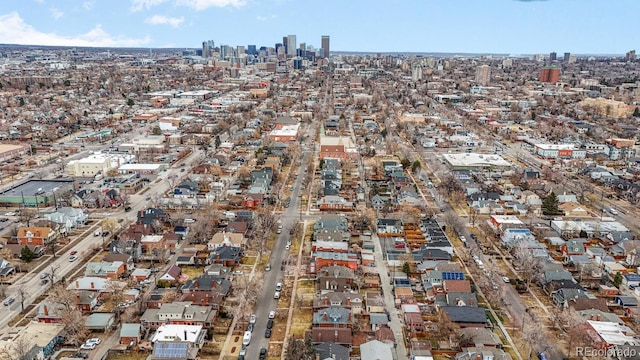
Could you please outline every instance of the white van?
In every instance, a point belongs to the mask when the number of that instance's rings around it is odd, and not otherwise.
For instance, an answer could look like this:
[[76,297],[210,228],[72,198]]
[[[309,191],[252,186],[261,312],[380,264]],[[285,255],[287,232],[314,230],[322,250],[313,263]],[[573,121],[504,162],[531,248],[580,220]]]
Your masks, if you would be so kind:
[[242,344],[246,346],[249,345],[250,341],[251,341],[252,333],[249,331],[245,331],[244,333],[243,340]]
[[196,222],[195,219],[189,218],[185,219],[184,218],[184,223],[191,224],[189,223],[194,223]]

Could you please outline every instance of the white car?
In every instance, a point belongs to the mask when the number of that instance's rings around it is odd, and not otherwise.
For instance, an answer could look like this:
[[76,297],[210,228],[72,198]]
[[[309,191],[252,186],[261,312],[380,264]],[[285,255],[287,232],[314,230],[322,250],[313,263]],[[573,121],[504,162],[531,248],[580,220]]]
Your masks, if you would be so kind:
[[279,299],[280,297],[280,291],[275,291],[274,295],[274,299]]
[[91,350],[95,349],[96,345],[95,343],[85,343],[81,345],[80,349],[85,350]]
[[87,340],[84,342],[88,344],[93,343],[97,345],[101,343],[101,340],[98,338],[91,338]]
[[249,323],[254,324],[256,323],[257,317],[255,314],[251,314],[250,318]]
[[277,313],[273,310],[269,312],[268,318],[270,319],[274,319],[276,314]]
[[286,251],[290,250],[290,246],[288,243],[285,247],[285,250],[288,250]]
[[73,255],[69,257],[69,262],[73,262],[77,260],[78,258],[78,256],[74,255]]
[[503,278],[502,276],[502,280],[506,283],[510,283],[510,279],[508,277],[504,276]]

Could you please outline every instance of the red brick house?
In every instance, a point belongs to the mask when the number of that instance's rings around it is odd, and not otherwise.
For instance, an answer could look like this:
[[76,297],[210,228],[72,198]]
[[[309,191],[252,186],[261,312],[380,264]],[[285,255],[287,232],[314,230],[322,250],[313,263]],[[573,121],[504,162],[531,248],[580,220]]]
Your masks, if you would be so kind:
[[54,240],[57,235],[51,228],[47,227],[22,227],[18,230],[17,239],[19,244],[24,245],[38,245],[43,246]]

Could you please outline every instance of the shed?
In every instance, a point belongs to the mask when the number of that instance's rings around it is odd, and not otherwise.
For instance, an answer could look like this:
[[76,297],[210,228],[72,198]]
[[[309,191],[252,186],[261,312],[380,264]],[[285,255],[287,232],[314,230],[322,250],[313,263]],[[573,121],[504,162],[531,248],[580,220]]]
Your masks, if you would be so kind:
[[135,345],[140,341],[141,333],[141,324],[129,323],[123,323],[120,332],[120,344],[125,344],[131,346]]

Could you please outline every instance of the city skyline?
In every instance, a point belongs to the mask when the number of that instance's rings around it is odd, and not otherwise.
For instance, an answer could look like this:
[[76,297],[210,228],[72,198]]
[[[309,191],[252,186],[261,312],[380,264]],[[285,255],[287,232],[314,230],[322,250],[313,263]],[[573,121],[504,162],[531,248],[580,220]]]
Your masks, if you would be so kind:
[[400,52],[534,54],[550,52],[580,54],[622,54],[636,47],[633,36],[640,28],[632,16],[640,10],[640,1],[622,0],[611,3],[593,0],[580,1],[580,6],[562,0],[498,0],[477,2],[447,1],[403,2],[391,5],[387,2],[356,0],[344,3],[330,0],[322,3],[291,0],[118,0],[107,2],[91,0],[27,0],[22,2],[0,2],[0,43],[26,45],[159,48],[199,48],[204,39],[214,40],[216,45],[245,46],[250,44],[271,47],[282,41],[283,36],[294,35],[294,41],[321,48],[321,35],[331,36],[331,52]]

